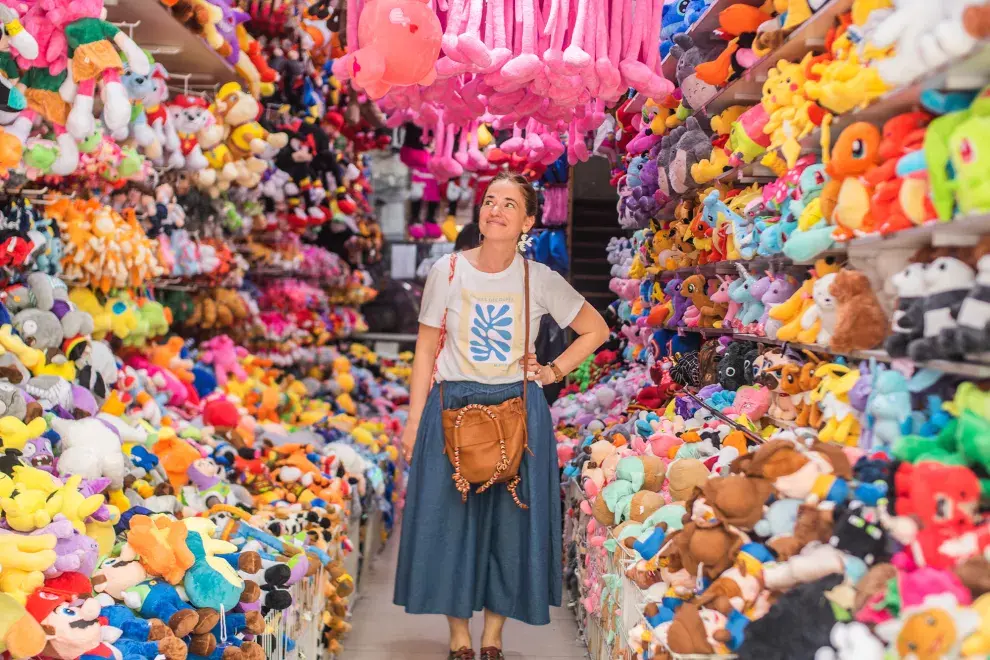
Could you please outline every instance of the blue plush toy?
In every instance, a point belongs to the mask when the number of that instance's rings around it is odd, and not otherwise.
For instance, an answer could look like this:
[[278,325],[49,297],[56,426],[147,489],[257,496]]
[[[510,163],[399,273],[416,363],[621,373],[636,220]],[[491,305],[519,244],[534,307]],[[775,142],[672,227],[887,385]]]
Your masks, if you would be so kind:
[[[182,599],[175,587],[161,579],[149,579],[123,591],[124,604],[145,619],[157,618],[163,621],[179,636],[183,636],[191,632],[195,634],[208,634],[220,618],[218,614],[213,608],[202,608],[198,610]],[[197,535],[191,533],[190,538]]]
[[672,37],[677,34],[687,32],[690,28],[702,15],[711,3],[709,0],[677,0],[664,5],[661,17],[660,53],[662,58],[668,55],[673,44]]
[[187,535],[186,543],[195,560],[192,566],[187,570],[183,579],[183,584],[190,603],[199,607],[207,607],[229,611],[237,606],[245,586],[243,581],[232,568],[220,558],[211,557],[207,554],[201,532],[192,532]]
[[647,538],[643,540],[636,540],[634,543],[634,550],[639,553],[642,558],[648,560],[652,559],[660,550],[666,538],[666,530],[664,526],[657,526]]

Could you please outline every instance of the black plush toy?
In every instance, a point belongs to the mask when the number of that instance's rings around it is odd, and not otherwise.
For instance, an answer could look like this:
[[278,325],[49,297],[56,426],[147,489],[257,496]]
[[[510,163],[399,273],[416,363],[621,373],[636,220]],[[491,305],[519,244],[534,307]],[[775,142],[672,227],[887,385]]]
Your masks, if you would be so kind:
[[740,387],[747,384],[747,377],[751,370],[751,362],[747,364],[747,357],[750,352],[750,345],[746,342],[731,342],[718,365],[718,382],[725,390],[734,392]]
[[746,629],[744,642],[737,651],[740,660],[790,660],[814,658],[818,649],[829,645],[829,634],[836,621],[835,612],[824,594],[843,582],[843,575],[830,575],[814,582],[799,585],[784,594],[775,602],[766,615],[750,623]]
[[869,566],[888,557],[888,536],[872,511],[861,502],[855,501],[846,506],[837,510],[830,545],[861,560]]

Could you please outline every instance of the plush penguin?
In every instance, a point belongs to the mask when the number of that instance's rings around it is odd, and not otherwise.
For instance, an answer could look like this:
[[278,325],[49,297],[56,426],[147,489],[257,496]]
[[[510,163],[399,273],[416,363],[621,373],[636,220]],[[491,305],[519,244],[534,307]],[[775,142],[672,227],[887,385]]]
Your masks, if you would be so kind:
[[924,328],[924,316],[923,311],[925,292],[925,263],[913,263],[891,277],[890,282],[897,294],[897,304],[891,319],[892,333],[886,340],[885,349],[890,356],[897,358],[907,356],[908,346],[911,341],[922,337]]
[[956,328],[959,311],[975,280],[974,270],[966,263],[954,257],[943,256],[937,258],[926,267],[924,272],[925,294],[923,305],[924,333],[922,337],[911,341],[908,347],[908,354],[913,360],[920,361],[958,356],[960,351],[950,349],[940,341],[943,331]]
[[990,311],[990,254],[982,256],[978,261],[976,279],[961,306],[956,319],[957,327],[943,330],[941,336],[944,351],[949,354],[964,354],[967,358],[983,362],[990,361]]

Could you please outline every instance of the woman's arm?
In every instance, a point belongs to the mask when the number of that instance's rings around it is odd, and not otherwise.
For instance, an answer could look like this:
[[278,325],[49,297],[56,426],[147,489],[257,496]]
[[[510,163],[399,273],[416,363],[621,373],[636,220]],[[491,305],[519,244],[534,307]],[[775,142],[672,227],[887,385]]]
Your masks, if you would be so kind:
[[[599,312],[586,301],[577,315],[569,326],[578,336],[558,358],[553,361],[564,377],[576,368],[608,339],[610,331],[606,322]],[[546,365],[540,366],[534,354],[529,353],[527,371],[529,380],[540,380],[545,386],[555,381],[555,373]]]
[[421,417],[429,391],[435,364],[437,347],[439,340],[440,330],[431,326],[420,324],[415,351],[410,387],[409,419],[418,422]]
[[411,459],[418,427],[430,388],[436,357],[436,351],[439,340],[440,330],[425,324],[420,324],[416,345],[410,385],[410,398],[408,419],[403,432],[402,442],[407,461]]

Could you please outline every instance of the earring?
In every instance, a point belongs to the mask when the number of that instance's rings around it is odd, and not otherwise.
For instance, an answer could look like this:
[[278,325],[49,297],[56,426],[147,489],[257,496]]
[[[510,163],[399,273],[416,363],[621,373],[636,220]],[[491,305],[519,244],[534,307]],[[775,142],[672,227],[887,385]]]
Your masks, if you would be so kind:
[[517,250],[521,253],[525,253],[528,248],[532,245],[533,239],[525,232],[521,234],[521,235],[519,240],[517,244]]

